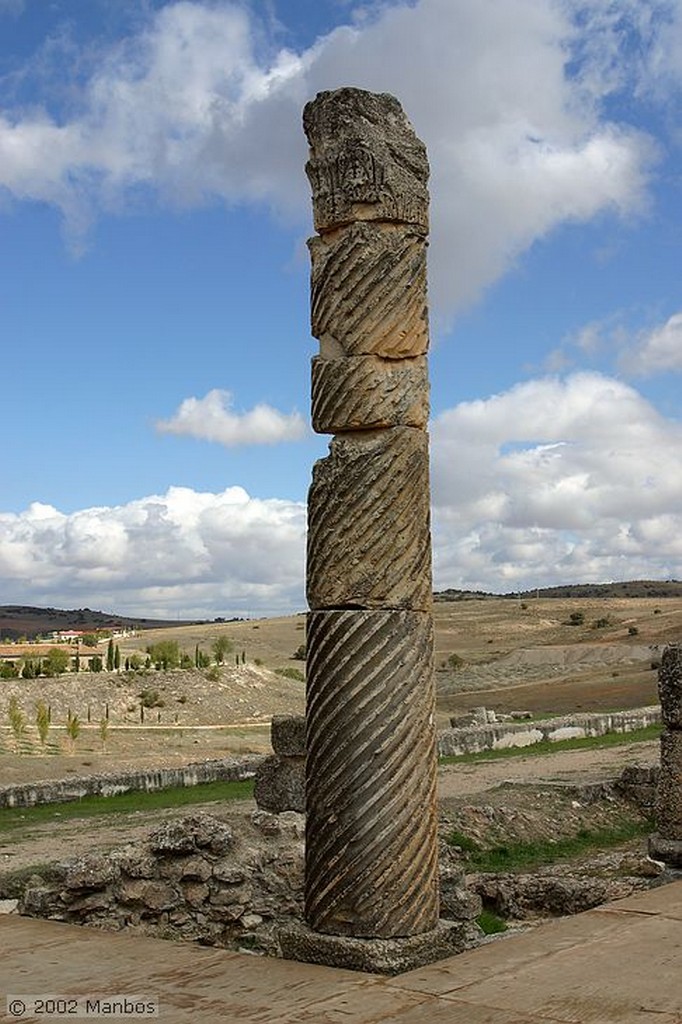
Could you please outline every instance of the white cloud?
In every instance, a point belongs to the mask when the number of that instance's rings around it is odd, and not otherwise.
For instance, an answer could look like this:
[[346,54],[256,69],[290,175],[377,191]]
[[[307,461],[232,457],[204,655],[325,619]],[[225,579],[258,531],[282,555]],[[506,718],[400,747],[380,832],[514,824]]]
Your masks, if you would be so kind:
[[236,486],[216,495],[172,486],[165,495],[148,496],[119,507],[90,508],[66,515],[49,506],[34,504],[22,514],[0,514],[0,576],[3,580],[3,599],[9,603],[30,603],[71,607],[75,604],[146,616],[212,617],[219,614],[276,614],[303,608],[304,505],[279,499],[257,500]]
[[663,324],[648,332],[642,333],[637,342],[623,353],[620,363],[623,370],[636,376],[645,376],[664,371],[682,371],[682,313],[675,313]]
[[161,432],[189,436],[222,444],[228,447],[244,445],[271,444],[301,439],[306,433],[306,425],[302,416],[296,412],[286,415],[266,404],[259,404],[249,411],[241,414],[232,411],[232,396],[230,392],[214,388],[202,398],[191,397],[184,400],[173,417],[169,420],[156,422],[157,429]]
[[[437,417],[432,426],[432,462],[436,588],[460,587],[501,592],[559,583],[635,578],[682,578],[682,424],[662,417],[634,388],[594,372],[532,381],[480,401],[463,403]],[[38,502],[20,514],[0,514],[0,572],[7,603],[95,607],[148,616],[210,617],[234,614],[274,614],[303,609],[305,505],[277,499],[255,500],[238,486],[216,495],[173,486],[165,495],[149,496],[119,507],[88,508],[68,515]]]
[[503,591],[567,582],[580,582],[641,577],[682,579],[682,425],[661,416],[637,391],[620,382],[594,373],[579,373],[564,380],[553,378],[526,382],[491,398],[462,404],[436,417],[432,430],[434,522],[436,585]]
[[[274,48],[264,57],[263,28],[241,4],[181,1],[155,10],[144,32],[105,52],[81,92],[79,112],[63,118],[44,110],[6,112],[0,119],[0,184],[18,199],[47,201],[60,207],[77,237],[99,207],[118,207],[148,187],[172,202],[192,204],[217,196],[227,202],[264,201],[280,214],[310,222],[308,191],[303,172],[305,144],[300,127],[301,107],[316,91],[348,84],[397,94],[429,148],[433,177],[432,296],[440,310],[450,313],[478,296],[482,289],[502,274],[531,243],[567,220],[587,220],[604,209],[624,213],[640,208],[645,193],[647,166],[653,155],[651,141],[629,127],[600,120],[599,101],[613,87],[612,74],[597,74],[602,65],[615,66],[612,50],[618,47],[618,27],[598,19],[600,46],[582,47],[580,76],[571,78],[565,71],[573,49],[588,37],[603,6],[599,0],[578,4],[585,26],[578,31],[566,12],[573,6],[549,0],[479,0],[474,4],[437,0],[378,5],[352,27],[337,28],[301,54]],[[657,3],[639,0],[648,9]]]

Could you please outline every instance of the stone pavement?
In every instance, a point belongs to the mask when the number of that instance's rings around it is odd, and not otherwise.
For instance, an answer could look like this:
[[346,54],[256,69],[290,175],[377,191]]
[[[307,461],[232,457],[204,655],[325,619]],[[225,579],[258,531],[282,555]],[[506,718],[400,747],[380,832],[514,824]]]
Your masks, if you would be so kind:
[[[5,994],[138,995],[159,1001],[159,1020],[167,1024],[211,1024],[241,1022],[252,1024],[537,1024],[541,1022],[585,1024],[682,1024],[682,880],[570,918],[563,918],[393,979],[283,961],[15,916],[0,917],[0,1021],[74,1020],[73,1016],[7,1015]],[[143,1019],[108,1015],[109,1021]]]

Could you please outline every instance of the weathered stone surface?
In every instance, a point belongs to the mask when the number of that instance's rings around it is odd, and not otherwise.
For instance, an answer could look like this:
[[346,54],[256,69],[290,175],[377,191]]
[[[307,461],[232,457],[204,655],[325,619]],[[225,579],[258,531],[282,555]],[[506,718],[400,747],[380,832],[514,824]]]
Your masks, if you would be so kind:
[[155,852],[178,854],[189,853],[206,846],[214,853],[221,853],[230,848],[233,842],[233,836],[228,826],[222,825],[216,826],[215,820],[207,815],[198,814],[189,817],[164,823],[150,835],[150,847]]
[[651,858],[657,861],[662,862],[669,868],[677,870],[682,869],[682,840],[667,838],[657,833],[653,833],[648,840],[648,851]]
[[280,930],[278,936],[283,958],[311,963],[322,964],[343,969],[394,976],[454,955],[473,945],[481,932],[475,924],[443,921],[426,933],[389,939],[381,938],[359,938],[337,935],[321,934],[299,923]]
[[[313,362],[313,419],[315,430],[336,433],[328,457],[315,465],[308,503],[307,593],[310,609],[307,634],[306,839],[306,920],[321,941],[293,940],[302,958],[375,970],[384,957],[363,940],[392,940],[420,936],[436,929],[439,907],[435,797],[436,770],[428,439],[424,428],[428,417],[426,263],[428,165],[425,152],[395,98],[352,89],[321,94],[305,108],[304,126],[312,149],[308,166],[318,238],[311,239],[311,329],[320,342],[320,358]],[[339,937],[361,940],[356,948]]]
[[320,340],[322,356],[353,356],[372,355],[394,360],[421,356],[427,352],[429,343],[426,295],[426,247],[423,239],[408,230],[377,225],[357,224],[330,239],[315,237],[309,240],[311,259],[311,331]]
[[664,724],[669,729],[682,730],[682,645],[675,644],[667,646],[662,652],[660,666],[658,672],[658,690]]
[[329,456],[315,464],[309,496],[307,555],[307,598],[311,609],[349,607],[429,610],[432,604],[428,440],[425,432],[408,427],[368,433],[336,436],[331,443]]
[[117,867],[111,860],[101,855],[78,858],[66,863],[64,884],[67,889],[98,889],[104,887],[116,878],[118,872]]
[[657,832],[664,838],[682,841],[682,730],[665,730],[661,736],[661,760],[656,799],[656,815]]
[[436,770],[433,690],[428,686],[432,670],[432,618],[427,613],[347,610],[309,613],[308,720],[306,859],[306,917],[313,929],[326,933],[385,938],[431,930],[438,920],[437,846],[429,841],[436,828]]
[[275,813],[291,810],[301,812],[305,812],[305,757],[282,757],[274,755],[265,760],[258,769],[254,791],[254,797],[259,808]]
[[271,742],[274,753],[284,757],[305,757],[305,715],[278,715],[272,717],[271,726]]
[[407,426],[425,428],[429,414],[429,390],[426,361],[423,357],[407,360],[391,361],[368,356],[351,358],[329,359],[315,357],[312,361],[312,428],[319,433],[340,433],[348,431]]
[[384,220],[408,222],[425,234],[428,229],[428,161],[424,145],[416,136],[398,101],[388,94],[375,94],[358,89],[345,88],[330,92],[322,92],[304,108],[303,125],[310,147],[310,158],[305,170],[312,185],[315,228],[321,233],[356,220]]

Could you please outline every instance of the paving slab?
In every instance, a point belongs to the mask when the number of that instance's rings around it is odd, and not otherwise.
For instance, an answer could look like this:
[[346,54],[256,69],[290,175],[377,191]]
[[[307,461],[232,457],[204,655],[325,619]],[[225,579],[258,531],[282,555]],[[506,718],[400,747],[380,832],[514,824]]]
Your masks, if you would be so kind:
[[[5,994],[140,995],[159,1002],[159,1019],[166,1024],[392,1024],[682,1024],[682,880],[669,885],[569,918],[564,918],[488,944],[436,964],[392,978],[256,956],[145,937],[11,915],[0,917],[0,1020],[30,1022],[74,1018],[7,1014]],[[111,1021],[143,1018],[108,1016]]]

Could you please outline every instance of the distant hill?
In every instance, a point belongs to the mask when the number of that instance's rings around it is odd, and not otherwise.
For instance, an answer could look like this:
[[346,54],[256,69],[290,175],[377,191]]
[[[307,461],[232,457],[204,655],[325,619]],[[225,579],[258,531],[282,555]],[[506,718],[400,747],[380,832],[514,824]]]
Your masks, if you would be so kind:
[[138,630],[193,624],[198,620],[161,620],[142,618],[136,618],[98,611],[87,608],[67,610],[26,606],[0,605],[0,639],[16,640],[24,637],[29,639],[58,630],[81,630],[87,632],[102,630],[127,628]]
[[502,597],[517,598],[561,598],[565,599],[576,598],[669,598],[682,597],[682,581],[671,580],[661,581],[640,580],[595,584],[582,584],[566,585],[513,592],[502,595],[479,591],[467,591],[451,589],[436,593],[433,598],[437,601],[456,601]]

